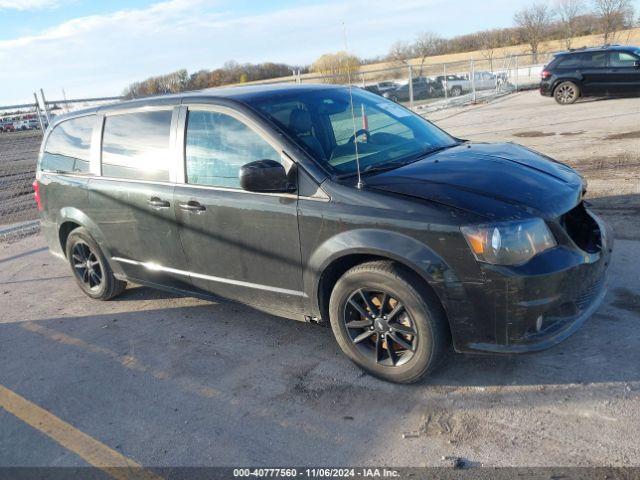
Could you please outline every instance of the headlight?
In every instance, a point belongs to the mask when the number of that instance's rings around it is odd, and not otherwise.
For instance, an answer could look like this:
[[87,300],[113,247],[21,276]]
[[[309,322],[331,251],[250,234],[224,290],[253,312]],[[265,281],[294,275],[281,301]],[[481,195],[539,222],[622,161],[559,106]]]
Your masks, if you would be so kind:
[[499,265],[516,265],[525,263],[537,254],[555,246],[557,242],[543,220],[536,218],[522,221],[507,222],[484,225],[475,225],[462,227],[461,230],[477,260],[483,262]]

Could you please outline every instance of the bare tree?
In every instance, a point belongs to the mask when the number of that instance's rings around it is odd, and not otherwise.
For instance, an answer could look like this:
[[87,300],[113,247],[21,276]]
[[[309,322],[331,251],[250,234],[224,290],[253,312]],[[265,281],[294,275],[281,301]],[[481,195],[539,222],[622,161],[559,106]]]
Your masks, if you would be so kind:
[[397,64],[404,65],[408,65],[410,59],[414,57],[413,49],[407,42],[399,41],[395,41],[391,46],[389,52],[387,56],[387,60]]
[[570,49],[572,45],[572,41],[577,32],[578,20],[584,8],[583,0],[556,0],[556,12],[560,22],[566,48]]
[[553,18],[553,14],[547,3],[536,3],[517,12],[514,17],[514,21],[519,28],[523,40],[529,44],[531,51],[534,63],[537,63],[538,51],[539,44],[543,41]]
[[478,46],[481,51],[484,58],[489,61],[491,71],[495,70],[493,64],[495,56],[499,48],[504,47],[506,43],[507,45],[509,40],[505,29],[496,29],[492,30],[487,30],[478,32]]
[[422,32],[417,38],[413,45],[412,52],[414,55],[420,59],[419,77],[423,75],[423,70],[426,59],[431,56],[439,54],[442,50],[445,43],[445,40],[437,34],[432,32]]
[[603,40],[605,44],[615,41],[618,31],[633,24],[635,12],[631,0],[594,0],[594,9],[600,21],[603,34]]

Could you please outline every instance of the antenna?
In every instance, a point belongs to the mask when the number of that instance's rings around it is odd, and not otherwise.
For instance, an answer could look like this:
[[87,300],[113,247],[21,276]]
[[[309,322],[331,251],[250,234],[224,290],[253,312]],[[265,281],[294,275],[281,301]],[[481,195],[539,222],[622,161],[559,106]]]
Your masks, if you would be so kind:
[[62,88],[63,100],[64,98],[66,112],[68,113],[69,111],[69,105],[67,101],[66,93],[64,88]]
[[[346,69],[347,71],[349,95],[350,99],[350,104],[352,119],[355,154],[356,165],[357,169],[357,181],[356,188],[361,189],[364,187],[364,183],[362,182],[360,166],[358,147],[357,136],[357,131],[354,106],[353,102],[351,78],[350,70],[350,66],[347,61]],[[345,50],[345,54],[348,54],[347,32],[345,23],[343,21],[344,44]]]

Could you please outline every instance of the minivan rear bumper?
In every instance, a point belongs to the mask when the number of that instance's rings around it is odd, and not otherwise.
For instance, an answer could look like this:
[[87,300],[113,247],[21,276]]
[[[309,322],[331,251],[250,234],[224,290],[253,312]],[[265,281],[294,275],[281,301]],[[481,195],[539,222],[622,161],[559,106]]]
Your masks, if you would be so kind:
[[574,333],[601,306],[607,291],[607,268],[610,262],[613,244],[610,228],[603,221],[591,214],[600,228],[602,244],[599,254],[588,254],[579,249],[559,246],[538,256],[521,272],[500,268],[488,267],[483,270],[487,280],[484,286],[486,304],[476,304],[476,318],[489,326],[493,330],[492,341],[472,341],[458,346],[460,351],[513,354],[540,351],[558,344]]

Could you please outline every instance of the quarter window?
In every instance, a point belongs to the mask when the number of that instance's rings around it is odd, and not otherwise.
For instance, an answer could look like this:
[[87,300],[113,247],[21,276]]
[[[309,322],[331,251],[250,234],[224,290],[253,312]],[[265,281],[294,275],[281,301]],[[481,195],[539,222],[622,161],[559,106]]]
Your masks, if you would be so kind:
[[240,121],[235,118],[223,113],[206,111],[190,111],[188,117],[186,139],[186,171],[187,183],[225,187],[239,188],[239,171],[242,166],[253,161],[267,159],[280,161],[280,154],[256,132]]
[[102,149],[102,174],[106,176],[129,179],[136,179],[156,181],[169,181],[169,169],[171,157],[170,146],[170,132],[172,111],[168,110],[111,115],[105,118]]
[[41,164],[41,169],[45,171],[54,171],[68,173],[88,173],[90,169],[90,152],[92,131],[96,120],[95,114],[65,121],[56,126],[48,137]]

